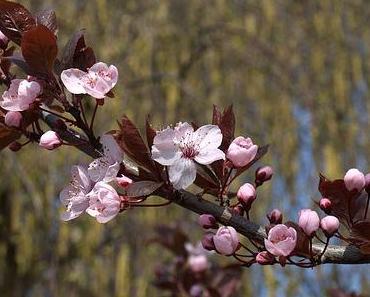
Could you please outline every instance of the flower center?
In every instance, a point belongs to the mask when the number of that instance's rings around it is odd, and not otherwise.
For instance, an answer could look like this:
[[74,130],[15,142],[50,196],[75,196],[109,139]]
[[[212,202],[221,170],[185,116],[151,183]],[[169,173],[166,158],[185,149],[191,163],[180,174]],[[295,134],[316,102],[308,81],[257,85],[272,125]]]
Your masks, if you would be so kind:
[[183,158],[194,159],[199,153],[199,152],[194,145],[195,144],[189,143],[191,144],[186,144],[183,146],[180,145],[180,148],[182,152],[182,156]]

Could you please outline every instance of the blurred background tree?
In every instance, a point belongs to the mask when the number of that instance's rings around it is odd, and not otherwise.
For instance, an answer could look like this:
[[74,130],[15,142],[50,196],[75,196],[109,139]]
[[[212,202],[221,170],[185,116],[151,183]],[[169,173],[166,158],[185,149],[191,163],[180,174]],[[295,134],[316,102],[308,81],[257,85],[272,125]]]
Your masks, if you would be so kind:
[[[275,0],[203,0],[158,0],[154,1],[140,0],[30,0],[20,2],[34,12],[48,8],[56,10],[59,24],[59,47],[63,47],[72,33],[81,28],[87,28],[88,42],[95,50],[99,60],[117,65],[120,71],[120,80],[115,92],[116,96],[102,109],[96,126],[102,133],[115,127],[115,120],[125,113],[143,126],[146,115],[150,114],[157,129],[180,120],[210,122],[212,104],[226,105],[233,103],[237,115],[238,134],[249,135],[259,144],[271,144],[269,156],[264,161],[273,165],[277,173],[269,187],[259,194],[259,206],[253,213],[253,220],[265,223],[265,213],[273,207],[278,207],[294,220],[300,207],[308,207],[319,198],[317,188],[319,171],[333,178],[343,176],[345,168],[356,167],[366,172],[369,167],[369,94],[370,6],[367,0],[318,1]],[[146,244],[153,234],[153,227],[158,223],[181,224],[197,242],[201,233],[195,226],[196,216],[173,206],[161,209],[141,209],[124,213],[107,225],[101,225],[86,216],[65,224],[58,219],[61,208],[58,197],[59,192],[68,181],[70,165],[88,158],[67,148],[59,149],[58,153],[42,151],[29,147],[16,154],[7,151],[1,152],[0,211],[0,293],[5,296],[163,296],[151,284],[156,263],[169,256],[156,246]],[[305,271],[295,268],[257,267],[244,270],[240,296],[321,296],[329,287],[339,287],[365,293],[370,291],[370,278],[366,267],[321,267]]]

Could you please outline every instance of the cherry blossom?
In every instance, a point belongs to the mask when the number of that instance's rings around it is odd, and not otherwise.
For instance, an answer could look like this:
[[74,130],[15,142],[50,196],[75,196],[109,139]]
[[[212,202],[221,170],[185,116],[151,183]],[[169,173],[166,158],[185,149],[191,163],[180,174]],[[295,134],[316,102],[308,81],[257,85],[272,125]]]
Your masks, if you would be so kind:
[[231,255],[238,249],[239,245],[239,238],[238,234],[234,228],[230,226],[223,226],[218,229],[218,230],[214,236],[213,239],[216,251],[223,255]]
[[68,69],[63,71],[61,75],[61,79],[66,88],[73,94],[87,94],[95,98],[99,99],[103,99],[106,95],[116,84],[118,80],[118,72],[117,68],[113,65],[107,66],[107,64],[100,62],[98,62],[85,72],[75,68]]
[[8,90],[4,92],[2,96],[2,100],[0,100],[0,107],[8,111],[23,111],[29,109],[30,106],[35,100],[41,91],[41,86],[35,81],[30,81],[23,79],[13,79],[10,86]]
[[297,237],[297,233],[295,229],[291,227],[288,228],[287,226],[282,224],[278,224],[271,229],[268,234],[268,238],[264,240],[265,246],[268,252],[269,252],[275,256],[283,256],[285,257],[290,255],[293,251],[296,245]]
[[48,150],[53,150],[62,145],[62,141],[57,133],[53,131],[47,131],[40,137],[39,146]]
[[115,189],[111,186],[104,182],[98,182],[94,187],[92,191],[87,195],[89,199],[89,206],[86,210],[87,213],[93,217],[100,223],[105,223],[113,219],[120,211],[120,207],[121,201],[119,196]]
[[95,160],[89,164],[88,170],[90,178],[95,182],[102,181],[109,182],[116,178],[118,172],[120,168],[120,164],[123,159],[123,153],[121,149],[112,135],[106,134],[101,137],[100,142],[103,147],[103,156]]
[[243,167],[250,163],[255,157],[256,155],[258,150],[258,146],[254,144],[250,138],[245,138],[242,136],[238,136],[240,137],[235,138],[228,148],[226,155],[228,159],[232,162],[235,167]]
[[168,166],[169,176],[170,181],[176,189],[185,189],[193,183],[196,177],[196,162],[200,164],[207,165],[212,163],[216,160],[225,159],[225,154],[218,148],[221,144],[222,140],[222,136],[221,131],[217,125],[206,125],[201,127],[195,131],[191,125],[187,123],[178,123],[175,128],[168,128],[158,132],[155,137],[152,148],[152,156],[154,160],[163,165]]
[[72,178],[70,184],[65,188],[64,188],[60,194],[60,200],[67,208],[66,212],[63,213],[61,217],[63,221],[68,221],[73,219],[81,215],[89,206],[89,199],[86,195],[92,190],[93,184],[89,177],[86,166],[82,165],[74,165],[71,170],[71,174]]

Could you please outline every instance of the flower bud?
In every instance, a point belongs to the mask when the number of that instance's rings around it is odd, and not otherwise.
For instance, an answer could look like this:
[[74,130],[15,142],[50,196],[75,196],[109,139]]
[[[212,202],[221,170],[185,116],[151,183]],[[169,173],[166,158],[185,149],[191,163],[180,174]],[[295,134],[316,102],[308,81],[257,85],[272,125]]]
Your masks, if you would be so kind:
[[215,250],[215,246],[213,240],[214,234],[210,233],[206,233],[203,237],[201,241],[201,243],[204,249],[210,251]]
[[266,251],[262,251],[256,255],[256,262],[261,265],[269,265],[274,263],[275,261],[275,259],[273,255]]
[[11,151],[15,152],[19,151],[22,147],[22,146],[19,142],[15,141],[16,142],[12,142],[8,147]]
[[20,127],[22,119],[22,115],[20,112],[16,111],[10,111],[6,113],[4,120],[5,124],[10,127]]
[[365,175],[365,189],[368,194],[370,194],[370,173],[369,173]]
[[351,168],[353,169],[348,170],[344,177],[344,182],[347,189],[348,190],[350,191],[355,190],[359,192],[363,190],[365,186],[365,178],[364,174],[357,169],[355,168]]
[[0,48],[4,50],[6,49],[9,41],[9,40],[0,30]]
[[268,252],[275,256],[282,257],[280,256],[286,257],[290,255],[294,251],[297,241],[297,233],[295,229],[282,224],[278,224],[269,230],[268,234],[268,238],[264,240],[265,246]]
[[218,229],[218,230],[216,234],[214,235],[213,240],[215,247],[216,251],[221,254],[224,255],[231,255],[238,249],[239,245],[239,239],[238,235],[236,231],[233,227],[227,226],[223,226]]
[[62,144],[62,142],[60,138],[56,132],[52,131],[48,131],[44,133],[40,138],[39,146],[49,150],[52,150],[58,147]]
[[320,220],[320,226],[323,231],[327,237],[331,237],[338,231],[340,224],[339,220],[334,216],[327,216]]
[[257,169],[255,175],[255,181],[256,185],[261,185],[265,182],[271,179],[273,174],[273,170],[272,167],[268,166],[264,166]]
[[120,177],[116,177],[116,181],[119,186],[123,188],[125,188],[129,186],[133,182],[132,179],[129,178],[123,175]]
[[269,219],[270,224],[281,224],[283,220],[283,216],[281,211],[278,209],[274,209],[268,214],[267,215],[268,221]]
[[199,216],[198,220],[198,224],[205,229],[214,229],[218,227],[217,221],[216,220],[214,216],[209,214],[203,214]]
[[247,209],[245,210],[249,210],[251,205],[256,198],[256,191],[253,185],[249,183],[246,183],[240,187],[237,193],[237,195],[239,202]]
[[237,215],[243,216],[244,214],[244,210],[243,206],[239,205],[235,206],[233,209],[233,213],[235,213]]
[[311,236],[312,236],[314,232],[318,230],[320,224],[320,220],[318,214],[310,209],[302,209],[299,213],[298,225],[302,228],[306,235]]
[[253,144],[252,140],[249,138],[245,138],[241,136],[237,137],[237,139],[236,137],[230,145],[227,151],[226,156],[233,164],[236,167],[243,167],[250,163],[255,157],[257,153],[258,149],[258,146]]
[[319,203],[320,208],[326,213],[330,213],[331,212],[332,204],[331,200],[330,200],[327,198],[322,198]]

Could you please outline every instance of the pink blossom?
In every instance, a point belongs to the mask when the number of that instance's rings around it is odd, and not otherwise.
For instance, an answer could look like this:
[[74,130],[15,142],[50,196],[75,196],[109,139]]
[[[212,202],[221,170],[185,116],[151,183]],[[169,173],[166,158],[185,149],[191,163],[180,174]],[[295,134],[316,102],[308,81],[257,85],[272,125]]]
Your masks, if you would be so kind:
[[13,79],[11,82],[10,88],[2,94],[2,100],[0,100],[0,107],[8,111],[23,111],[29,109],[30,106],[35,100],[40,93],[41,89],[40,85],[35,81],[30,81],[22,79]]
[[264,241],[266,249],[270,253],[275,256],[282,256],[286,257],[290,255],[293,251],[296,245],[297,237],[297,233],[295,229],[291,227],[288,228],[287,225],[279,224],[270,229],[268,234],[268,238]]
[[120,175],[122,176],[116,178],[116,181],[119,186],[123,188],[127,188],[129,185],[133,183],[132,179],[129,178],[123,175]]
[[62,142],[59,136],[56,132],[52,131],[47,131],[40,137],[39,146],[46,149],[51,150],[52,150],[58,147],[62,144]]
[[271,179],[273,175],[273,171],[272,167],[268,166],[264,166],[257,169],[255,175],[255,180],[257,185],[260,185],[267,181]]
[[249,183],[246,183],[240,187],[237,193],[238,200],[249,209],[251,205],[256,198],[256,190],[253,185]]
[[257,153],[258,149],[258,146],[253,144],[252,140],[249,138],[245,138],[241,136],[237,137],[237,139],[236,137],[230,145],[226,154],[226,157],[232,162],[235,167],[243,167],[250,163],[255,157]]
[[330,237],[332,236],[338,231],[340,224],[339,220],[334,216],[327,216],[322,219],[321,218],[320,225],[321,229],[322,229],[326,236]]
[[116,179],[118,173],[120,168],[120,164],[123,159],[123,153],[113,136],[109,134],[106,134],[101,137],[100,142],[103,147],[103,156],[95,160],[89,164],[88,171],[91,179],[96,182],[101,181],[109,182]]
[[298,225],[302,228],[306,235],[311,236],[312,236],[313,233],[319,229],[320,221],[320,219],[316,211],[312,211],[311,209],[301,209],[299,213]]
[[71,170],[71,174],[72,178],[70,184],[65,188],[64,188],[60,194],[60,200],[67,208],[66,212],[61,215],[62,220],[67,221],[75,218],[81,215],[89,206],[89,200],[87,194],[93,189],[93,184],[88,175],[87,168],[88,167],[81,165],[77,166],[73,166]]
[[203,248],[201,243],[198,243],[198,244],[194,246],[190,243],[185,243],[185,248],[189,255],[188,260],[187,262],[190,268],[193,272],[201,272],[207,269],[208,267],[208,260],[207,256],[209,252],[207,251]]
[[174,129],[168,128],[158,132],[154,139],[154,143],[152,147],[152,156],[154,160],[163,165],[168,166],[170,181],[176,189],[185,189],[193,183],[196,177],[196,163],[207,165],[212,163],[217,160],[224,159],[225,157],[224,153],[218,148],[221,144],[222,140],[222,136],[221,131],[217,125],[207,125],[200,127],[196,132],[189,123],[179,123]]
[[238,235],[236,231],[233,227],[229,226],[223,226],[218,229],[218,230],[214,236],[213,239],[216,251],[223,255],[231,255],[238,249],[239,245],[239,239]]
[[86,210],[87,213],[93,217],[100,223],[105,223],[113,219],[120,211],[120,207],[121,201],[119,196],[115,189],[106,183],[104,182],[98,182],[93,189],[87,196],[89,199],[89,206]]
[[355,168],[351,168],[353,169],[348,170],[344,177],[344,182],[347,189],[348,190],[350,191],[355,190],[359,192],[363,190],[365,186],[365,182],[366,183],[364,174],[362,172]]
[[275,260],[274,256],[270,254],[270,253],[266,251],[261,251],[263,252],[259,252],[256,256],[256,262],[261,265],[269,265],[274,263],[275,261]]
[[217,222],[214,216],[209,214],[203,214],[199,216],[198,221],[199,225],[206,229],[217,228]]
[[118,80],[118,72],[117,68],[113,65],[108,66],[104,63],[98,62],[85,72],[75,68],[68,69],[63,71],[61,75],[61,79],[68,91],[74,94],[87,94],[95,98],[99,99],[103,99],[106,95],[116,84]]
[[10,111],[6,113],[4,121],[7,126],[12,127],[20,127],[22,119],[22,115],[20,112],[16,111]]

